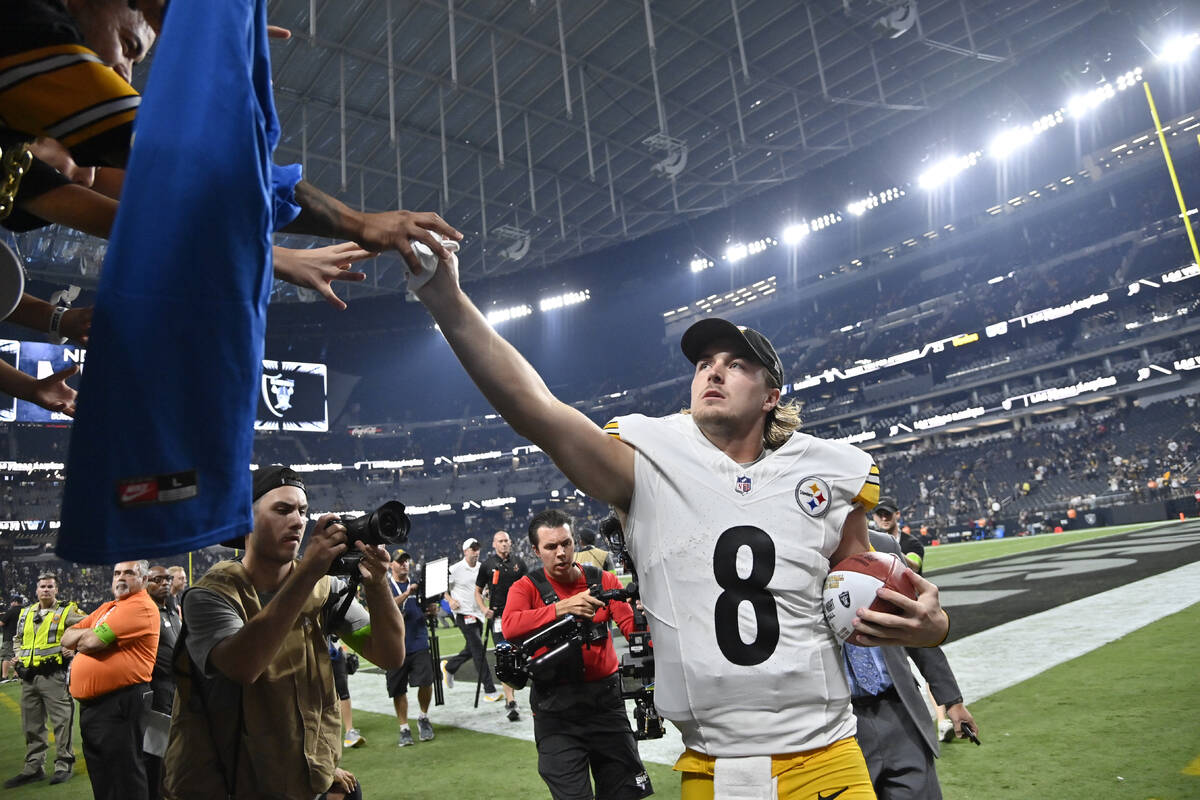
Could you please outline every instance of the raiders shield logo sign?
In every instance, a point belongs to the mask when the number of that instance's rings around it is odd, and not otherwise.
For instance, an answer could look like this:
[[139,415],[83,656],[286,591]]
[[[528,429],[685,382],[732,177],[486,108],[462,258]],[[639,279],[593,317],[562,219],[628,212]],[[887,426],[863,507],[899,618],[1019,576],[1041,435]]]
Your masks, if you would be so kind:
[[292,396],[295,390],[295,380],[284,378],[282,373],[275,375],[269,375],[264,372],[261,378],[261,386],[262,396],[270,412],[278,417],[282,417],[284,412],[290,409]]
[[849,591],[843,591],[838,594],[838,599],[842,604],[846,608],[850,608],[851,602],[851,597]]

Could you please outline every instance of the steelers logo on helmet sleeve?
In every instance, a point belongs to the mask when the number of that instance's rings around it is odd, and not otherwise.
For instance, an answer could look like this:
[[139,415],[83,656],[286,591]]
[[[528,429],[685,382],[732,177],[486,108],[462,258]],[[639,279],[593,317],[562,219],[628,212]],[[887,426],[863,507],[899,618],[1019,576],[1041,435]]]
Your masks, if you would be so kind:
[[797,485],[795,491],[796,501],[801,510],[810,516],[816,518],[823,516],[830,507],[832,496],[828,483],[819,477],[811,476],[802,479]]

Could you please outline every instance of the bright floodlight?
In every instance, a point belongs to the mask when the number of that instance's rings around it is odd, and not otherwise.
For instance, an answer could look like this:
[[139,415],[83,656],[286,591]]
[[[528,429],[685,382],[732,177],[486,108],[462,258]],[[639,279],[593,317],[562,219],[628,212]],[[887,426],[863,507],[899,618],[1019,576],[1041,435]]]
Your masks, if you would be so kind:
[[1158,54],[1159,60],[1171,63],[1180,63],[1186,60],[1196,48],[1200,46],[1200,33],[1194,32],[1190,34],[1173,37],[1165,43]]
[[1116,95],[1113,84],[1107,82],[1082,95],[1075,95],[1067,102],[1067,110],[1072,117],[1080,117],[1099,106]]
[[1034,137],[1034,130],[1027,125],[1001,132],[992,141],[988,150],[990,156],[999,160],[1006,158],[1013,152],[1029,143]]
[[730,245],[725,252],[725,259],[731,263],[738,263],[749,255],[747,246],[741,243]]
[[802,223],[798,224],[790,225],[783,230],[781,236],[783,242],[787,245],[794,245],[799,243],[810,232],[808,223]]
[[489,311],[486,316],[488,323],[493,326],[516,319],[531,315],[533,311],[532,307],[526,304],[521,305],[508,308],[496,309]]
[[539,309],[543,312],[562,308],[568,306],[578,304],[590,299],[590,290],[568,292],[560,295],[540,299]]
[[970,167],[976,164],[979,153],[974,152],[967,155],[948,158],[936,163],[918,177],[918,185],[922,188],[929,190],[935,189]]

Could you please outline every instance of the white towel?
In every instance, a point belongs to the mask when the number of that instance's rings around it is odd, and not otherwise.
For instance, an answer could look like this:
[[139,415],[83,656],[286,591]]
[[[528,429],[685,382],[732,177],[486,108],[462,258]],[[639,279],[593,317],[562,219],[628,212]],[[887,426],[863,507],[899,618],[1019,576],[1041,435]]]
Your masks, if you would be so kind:
[[771,775],[772,761],[771,756],[756,756],[733,758],[716,758],[714,769],[714,800],[777,800],[777,780]]
[[[415,275],[406,262],[403,261],[408,293],[414,293],[423,286],[433,277],[438,265],[438,259],[427,245],[419,241],[412,241],[412,247],[424,267],[420,275]],[[442,245],[451,252],[458,252],[459,244],[456,240],[442,239]]]

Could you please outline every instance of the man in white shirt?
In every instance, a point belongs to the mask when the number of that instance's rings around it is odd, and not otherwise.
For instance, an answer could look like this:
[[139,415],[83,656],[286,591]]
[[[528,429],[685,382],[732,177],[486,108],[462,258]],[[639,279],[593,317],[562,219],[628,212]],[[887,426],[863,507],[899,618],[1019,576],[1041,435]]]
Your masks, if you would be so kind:
[[468,538],[462,543],[463,559],[450,566],[448,584],[449,590],[445,595],[454,613],[456,623],[463,634],[466,643],[464,649],[451,658],[442,660],[441,667],[446,689],[454,686],[454,676],[458,669],[469,660],[473,660],[477,671],[482,678],[485,701],[494,702],[504,696],[496,689],[486,658],[482,637],[485,612],[476,604],[475,589],[479,568],[480,543],[474,538]]

